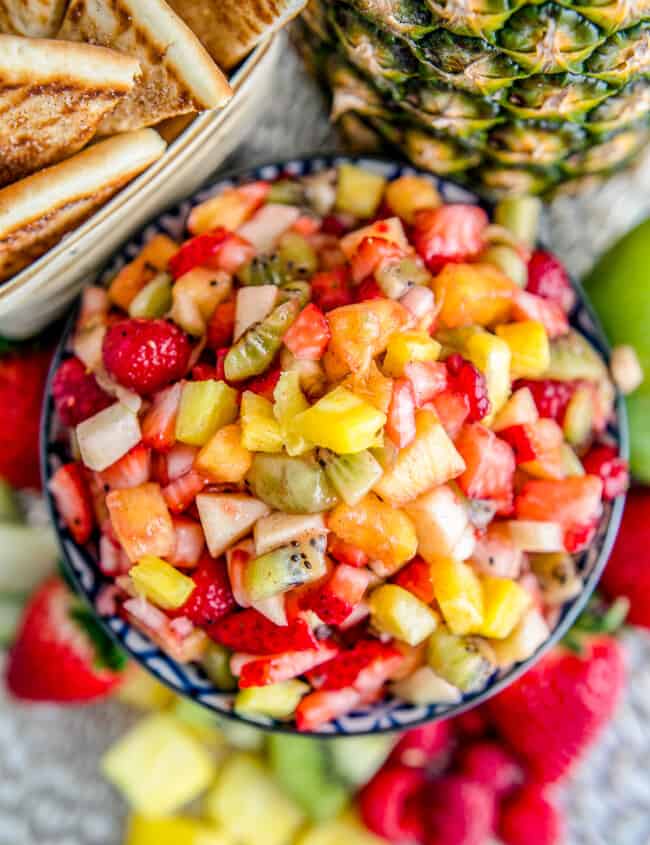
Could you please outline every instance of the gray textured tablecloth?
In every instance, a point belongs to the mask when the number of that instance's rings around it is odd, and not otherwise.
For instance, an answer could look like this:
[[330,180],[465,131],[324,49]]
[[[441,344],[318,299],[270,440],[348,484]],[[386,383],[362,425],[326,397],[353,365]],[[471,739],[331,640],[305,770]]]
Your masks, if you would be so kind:
[[[71,711],[52,707],[20,707],[9,702],[0,689],[0,845],[121,845],[125,806],[98,774],[97,763],[102,753],[134,717],[115,703]],[[632,632],[624,637],[629,657],[630,683],[617,717],[562,794],[569,820],[568,845],[650,845],[650,636]],[[615,178],[605,186],[575,199],[561,198],[553,203],[546,222],[548,240],[575,273],[584,272],[603,248],[634,223],[650,213],[650,155],[634,172]],[[236,153],[228,166],[246,165],[303,153],[332,151],[338,142],[327,122],[324,101],[315,86],[305,76],[288,46],[281,56],[273,98],[266,114],[260,114],[258,127]]]

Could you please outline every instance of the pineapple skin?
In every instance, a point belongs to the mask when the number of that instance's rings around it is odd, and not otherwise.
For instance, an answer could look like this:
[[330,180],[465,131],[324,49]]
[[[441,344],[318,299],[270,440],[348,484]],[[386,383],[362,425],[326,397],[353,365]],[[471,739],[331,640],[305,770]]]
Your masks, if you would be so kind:
[[332,92],[332,116],[355,149],[376,151],[386,145],[397,148],[418,167],[471,184],[489,196],[545,193],[562,186],[590,183],[631,162],[650,137],[650,2],[646,0],[579,0],[537,3],[524,0],[467,0],[462,4],[443,0],[311,0],[294,30],[296,43],[308,65]]

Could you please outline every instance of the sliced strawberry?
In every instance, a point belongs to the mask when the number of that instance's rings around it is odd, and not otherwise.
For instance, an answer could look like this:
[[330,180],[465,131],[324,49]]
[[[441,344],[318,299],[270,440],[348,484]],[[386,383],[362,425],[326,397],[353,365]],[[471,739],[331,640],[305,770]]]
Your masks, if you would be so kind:
[[89,372],[81,361],[75,357],[71,357],[62,362],[55,375],[52,384],[52,393],[57,413],[62,423],[67,426],[75,426],[104,409],[113,403],[114,399],[110,396],[99,386],[93,373]]
[[549,338],[554,339],[567,333],[569,329],[569,323],[565,313],[559,304],[551,300],[543,298],[527,291],[516,288],[513,293],[512,308],[512,318],[517,321],[525,321],[534,320],[542,323]]
[[199,562],[205,550],[205,537],[200,523],[186,516],[176,516],[172,518],[175,536],[175,545],[173,553],[167,557],[168,562],[174,566],[185,569],[194,568]]
[[580,382],[545,379],[540,381],[528,380],[518,380],[514,386],[515,390],[525,387],[529,389],[532,395],[540,417],[545,417],[555,420],[558,424],[562,425],[568,405]]
[[339,690],[350,687],[363,694],[373,691],[380,687],[403,661],[403,656],[395,647],[376,640],[365,639],[356,643],[352,649],[342,652],[332,660],[320,667],[318,671],[309,673],[309,678],[316,689],[331,690]]
[[217,379],[215,367],[205,362],[200,362],[191,369],[191,381],[205,381]]
[[274,401],[274,391],[281,375],[281,371],[280,367],[275,367],[263,374],[248,381],[245,388],[271,401]]
[[469,412],[468,404],[465,397],[461,394],[453,392],[449,390],[445,390],[433,397],[431,403],[440,421],[449,437],[453,440],[456,439],[467,419]]
[[139,443],[130,450],[121,458],[105,470],[99,473],[102,483],[112,489],[125,489],[138,486],[149,481],[151,470],[151,451],[143,443]]
[[313,732],[333,720],[349,713],[363,704],[363,696],[354,689],[349,688],[337,691],[319,691],[308,694],[301,700],[296,710],[295,718],[298,731],[303,732]]
[[355,301],[356,303],[379,299],[384,299],[385,295],[374,278],[375,277],[369,277],[360,284],[356,290]]
[[431,567],[425,560],[418,556],[399,571],[392,579],[394,583],[409,591],[426,604],[431,604],[434,600],[434,596],[433,583],[431,577]]
[[195,584],[195,588],[186,603],[173,614],[178,617],[187,617],[197,626],[202,627],[213,624],[232,611],[236,606],[229,580],[225,561],[212,559],[208,554],[204,554],[191,576]]
[[219,227],[211,231],[194,237],[185,242],[174,256],[169,261],[169,269],[176,280],[194,268],[206,266],[211,267],[215,266],[214,261],[216,257],[230,233],[225,228]]
[[292,652],[254,659],[243,666],[239,678],[239,686],[243,689],[254,686],[264,686],[295,678],[334,658],[339,651],[338,646],[330,642],[321,642],[317,647],[312,649]]
[[337,561],[357,568],[366,566],[369,561],[369,557],[364,551],[353,545],[344,541],[331,532],[328,536],[328,551]]
[[307,592],[302,602],[302,607],[307,610],[312,610],[326,625],[341,625],[350,615],[356,606],[362,600],[370,581],[370,574],[368,570],[353,567],[346,564],[339,564],[334,569],[329,579],[317,589]]
[[318,361],[323,357],[331,336],[329,324],[322,311],[311,302],[303,310],[284,336],[283,341],[296,359]]
[[484,232],[489,223],[489,219],[485,211],[478,206],[461,204],[449,204],[434,209],[420,211],[416,213],[413,241],[415,248],[431,270],[435,272],[446,262],[463,262],[476,256],[484,249]]
[[353,299],[350,283],[348,270],[344,265],[333,269],[316,273],[311,279],[311,290],[313,302],[324,312],[352,303]]
[[194,501],[196,497],[204,488],[206,481],[200,474],[193,470],[173,480],[162,489],[162,495],[170,511],[174,514],[179,514],[187,510]]
[[49,482],[49,488],[55,500],[58,511],[75,541],[80,544],[85,544],[90,538],[95,524],[92,500],[81,463],[73,462],[61,466],[54,474]]
[[387,435],[399,449],[407,447],[415,438],[416,434],[415,416],[416,403],[412,386],[410,381],[406,379],[398,379],[393,384],[391,400],[388,411],[385,429]]
[[515,468],[515,458],[512,448],[488,429],[479,423],[475,423],[463,427],[456,441],[456,447],[466,463],[466,470],[457,480],[464,493],[471,499],[490,499],[498,502],[500,507],[507,509],[512,500]]
[[209,266],[222,270],[232,275],[236,273],[242,266],[246,264],[254,258],[256,253],[255,249],[251,243],[235,233],[229,233],[228,237],[224,240],[214,258],[210,260]]
[[528,280],[526,288],[529,292],[559,305],[565,313],[569,312],[575,302],[575,294],[565,267],[553,254],[543,250],[534,250],[528,264]]
[[447,370],[447,386],[450,391],[464,397],[468,409],[467,422],[480,422],[490,411],[490,401],[488,395],[487,383],[485,377],[474,364],[464,359],[458,354],[453,354],[447,358],[445,362]]
[[365,279],[373,275],[382,264],[402,258],[404,254],[403,250],[395,244],[382,238],[366,237],[360,243],[350,261],[350,267],[352,280],[355,284],[359,284]]
[[531,474],[540,477],[554,479],[564,478],[566,474],[563,455],[564,436],[562,430],[554,420],[543,418],[533,423],[511,426],[499,432],[499,436],[513,447],[516,463]]
[[233,338],[235,323],[236,300],[232,299],[218,305],[208,323],[206,341],[208,348],[215,350],[228,346],[233,342]]
[[429,362],[415,361],[406,365],[404,369],[405,378],[409,381],[412,386],[416,407],[420,408],[448,388],[448,370],[443,362]]
[[183,385],[179,382],[161,391],[154,396],[152,406],[147,412],[141,421],[142,441],[145,445],[162,452],[169,451],[176,441],[176,423]]
[[608,445],[599,445],[592,448],[584,458],[583,465],[586,472],[599,477],[603,483],[603,499],[611,500],[625,493],[629,487],[630,482],[628,465],[626,461],[619,457],[616,448]]
[[199,450],[198,448],[183,443],[177,442],[169,451],[165,456],[166,460],[166,470],[169,481],[173,481],[188,473],[193,468],[194,462]]
[[305,620],[299,617],[286,627],[276,625],[254,609],[248,609],[227,615],[208,629],[209,636],[215,641],[235,651],[258,655],[272,655],[286,652],[307,650],[317,648],[318,643],[311,629]]
[[401,765],[391,765],[381,769],[361,791],[359,795],[359,807],[362,819],[371,832],[393,843],[412,842],[422,842],[424,837],[423,821],[418,807],[421,794],[427,780],[426,774],[423,770]]

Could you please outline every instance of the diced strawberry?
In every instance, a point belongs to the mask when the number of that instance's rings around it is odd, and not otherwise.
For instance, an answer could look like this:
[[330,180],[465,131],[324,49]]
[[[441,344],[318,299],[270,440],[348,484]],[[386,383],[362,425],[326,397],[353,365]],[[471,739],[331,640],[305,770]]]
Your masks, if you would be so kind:
[[274,401],[274,391],[281,375],[281,371],[280,367],[274,367],[265,373],[252,379],[246,383],[245,388],[271,401]]
[[382,685],[402,662],[404,657],[395,647],[376,640],[365,639],[358,641],[352,649],[342,652],[329,662],[319,667],[318,671],[307,673],[315,689],[338,690],[351,687],[364,694],[375,690]]
[[183,385],[179,382],[161,391],[153,397],[153,404],[141,421],[142,443],[160,452],[166,452],[176,443],[176,423]]
[[225,228],[219,227],[211,231],[197,236],[186,241],[169,261],[169,269],[176,280],[194,268],[205,266],[214,267],[214,258],[220,250],[229,234]]
[[558,424],[562,425],[568,405],[580,382],[545,379],[540,381],[530,380],[519,380],[514,384],[514,389],[519,389],[525,387],[529,389],[532,395],[540,417],[545,417],[555,420]]
[[451,204],[428,210],[423,210],[416,213],[413,241],[414,246],[429,268],[434,272],[447,262],[463,262],[478,255],[484,247],[484,232],[490,221],[486,213],[480,206],[461,204]]
[[420,408],[446,389],[448,384],[447,368],[443,362],[432,362],[416,361],[407,364],[404,369],[404,375],[411,384],[413,391],[416,407]]
[[303,732],[312,732],[333,720],[347,714],[363,704],[363,696],[355,690],[349,688],[337,691],[319,691],[308,694],[301,700],[296,710],[295,718],[298,731]]
[[58,511],[75,541],[80,544],[84,544],[90,539],[94,526],[94,515],[92,501],[82,466],[75,461],[61,466],[54,474],[49,482],[49,488],[55,500]]
[[367,301],[386,298],[385,295],[374,278],[375,277],[368,277],[360,284],[356,290],[355,301],[356,303]]
[[317,217],[307,214],[303,214],[295,221],[291,228],[291,230],[307,238],[319,231],[321,227],[321,223]]
[[449,437],[454,441],[457,437],[466,421],[469,413],[468,403],[463,395],[447,390],[445,390],[432,398],[432,404],[439,419]]
[[366,566],[369,561],[368,555],[362,550],[352,544],[346,542],[331,532],[328,537],[328,552],[341,563],[347,564],[358,568]]
[[169,483],[169,476],[167,470],[167,459],[165,453],[157,452],[153,451],[151,455],[151,480],[159,484],[163,487]]
[[328,214],[323,219],[321,229],[324,233],[336,236],[338,239],[351,230],[355,223],[355,219],[342,214]]
[[359,284],[373,274],[383,263],[400,259],[404,253],[396,244],[381,238],[366,237],[360,243],[350,261],[350,267],[352,279],[355,284]]
[[570,311],[575,301],[575,293],[571,285],[566,269],[556,256],[543,250],[534,250],[528,264],[528,280],[526,288],[529,292],[559,305],[565,313]]
[[431,604],[434,600],[434,596],[433,583],[431,577],[430,565],[424,560],[421,557],[417,556],[397,573],[392,579],[394,583],[409,591],[426,604]]
[[479,371],[475,365],[458,354],[453,354],[446,359],[448,389],[464,397],[467,403],[468,411],[467,421],[471,423],[481,421],[490,411],[490,401],[488,395],[487,383],[484,375]]
[[307,593],[302,603],[304,609],[312,610],[327,625],[338,625],[344,622],[350,615],[356,606],[362,599],[368,587],[370,580],[369,570],[356,568],[345,564],[338,564],[329,579],[317,590]]
[[284,336],[283,341],[296,359],[318,361],[323,357],[331,336],[329,324],[322,311],[311,302],[303,310]]
[[218,380],[226,381],[225,374],[225,359],[229,350],[228,348],[221,348],[216,351],[215,378]]
[[175,617],[187,617],[197,626],[202,627],[213,624],[232,611],[236,605],[231,588],[226,565],[223,559],[215,560],[206,553],[202,557],[191,576],[195,584],[195,588],[186,603],[173,613]]
[[126,574],[131,567],[131,564],[118,542],[109,536],[108,534],[102,533],[99,543],[99,550],[98,563],[101,573],[108,577],[115,578],[122,574]]
[[423,842],[425,832],[419,806],[419,800],[428,778],[423,770],[401,765],[384,766],[359,793],[359,807],[362,819],[372,833],[393,843],[412,842]]
[[215,255],[210,261],[208,266],[224,271],[232,275],[255,256],[255,248],[245,239],[234,233],[230,233],[226,239],[222,242],[221,246]]
[[71,357],[62,362],[55,375],[52,384],[52,393],[57,413],[62,423],[67,426],[75,426],[112,404],[115,400],[110,396],[99,386],[93,373],[89,372],[81,361],[75,357]]
[[207,482],[200,474],[193,470],[191,470],[178,478],[174,479],[162,489],[162,495],[170,511],[174,514],[179,514],[186,510],[193,503],[196,496],[201,492]]
[[512,500],[515,468],[515,458],[512,448],[488,429],[479,423],[475,423],[463,427],[456,441],[456,447],[467,465],[464,472],[457,480],[462,490],[470,499],[490,499],[498,502],[500,507],[506,509]]
[[569,324],[565,313],[559,304],[551,300],[543,298],[527,291],[517,288],[513,291],[512,308],[512,318],[516,321],[527,321],[534,320],[542,323],[549,338],[554,339],[567,333],[569,329]]
[[564,465],[563,452],[564,437],[562,430],[554,420],[543,418],[533,423],[511,426],[499,432],[499,436],[513,447],[516,463],[532,474],[546,478],[560,479],[565,477],[566,473]]
[[223,347],[229,346],[233,340],[235,321],[236,301],[232,299],[219,304],[213,313],[208,323],[206,338],[206,343],[209,348],[215,351]]
[[254,686],[264,686],[292,679],[308,672],[323,663],[331,660],[335,657],[339,650],[337,646],[331,642],[323,641],[317,647],[312,649],[285,653],[251,660],[242,667],[238,685],[243,689]]
[[172,554],[167,559],[170,564],[179,568],[190,569],[198,564],[205,550],[205,537],[200,523],[186,516],[175,516],[172,520],[175,536],[175,546]]
[[351,304],[353,300],[352,292],[350,286],[348,267],[343,266],[316,273],[311,279],[311,286],[312,300],[322,311],[326,312],[341,306]]
[[613,446],[603,445],[597,445],[590,450],[583,460],[583,465],[586,472],[599,477],[603,483],[603,499],[611,500],[626,492],[630,482],[628,465],[626,461],[619,457],[617,450]]
[[398,379],[393,384],[391,400],[388,411],[385,429],[387,435],[399,449],[407,447],[416,437],[415,413],[416,405],[413,388],[410,381],[406,379]]
[[195,447],[183,443],[177,442],[169,451],[166,455],[166,469],[168,481],[174,481],[189,472],[193,467],[194,462],[199,450]]
[[209,636],[215,641],[235,651],[258,655],[269,655],[313,649],[318,647],[318,642],[304,618],[298,617],[290,625],[278,626],[254,609],[246,609],[226,616],[208,629]]
[[204,362],[200,362],[191,369],[191,381],[204,381],[216,379],[216,369],[211,365]]
[[124,489],[132,487],[136,487],[149,481],[151,468],[151,451],[142,443],[138,443],[121,458],[99,474],[103,484],[112,489]]

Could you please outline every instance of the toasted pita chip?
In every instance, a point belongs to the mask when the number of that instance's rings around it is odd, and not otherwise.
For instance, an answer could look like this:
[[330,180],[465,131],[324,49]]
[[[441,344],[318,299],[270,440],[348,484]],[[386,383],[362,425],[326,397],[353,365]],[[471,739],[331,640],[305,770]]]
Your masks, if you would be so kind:
[[59,34],[60,38],[102,45],[113,48],[140,60],[141,75],[133,91],[101,122],[100,133],[107,135],[153,125],[164,119],[189,112],[220,108],[227,102],[232,92],[225,77],[195,35],[163,0],[71,0]]
[[137,60],[112,50],[69,42],[0,35],[0,187],[20,179],[37,170],[67,158],[85,146],[94,135],[100,122],[133,87],[139,68]]
[[168,0],[169,4],[198,36],[219,66],[227,70],[235,66],[266,36],[279,29],[300,12],[307,0]]
[[56,34],[61,24],[68,0],[0,0],[0,32],[23,35],[36,38],[43,37],[43,38],[52,37]]
[[115,137],[94,145],[63,162],[33,175],[0,191],[0,281],[6,280],[38,258],[59,241],[63,236],[81,223],[133,178],[162,156],[166,147],[165,143],[154,130],[147,129]]

